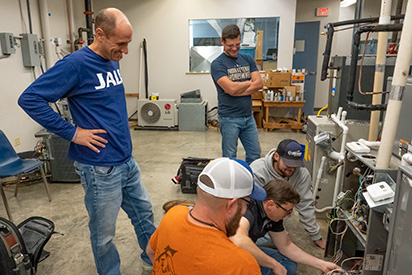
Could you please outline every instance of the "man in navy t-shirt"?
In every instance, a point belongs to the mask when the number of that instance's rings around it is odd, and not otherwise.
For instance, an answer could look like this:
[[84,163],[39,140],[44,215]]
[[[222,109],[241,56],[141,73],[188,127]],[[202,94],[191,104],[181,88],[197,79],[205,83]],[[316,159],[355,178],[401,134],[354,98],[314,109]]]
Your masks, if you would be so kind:
[[246,152],[246,162],[249,164],[260,157],[261,151],[258,136],[257,127],[252,112],[252,103],[251,94],[263,87],[262,80],[255,62],[252,57],[238,53],[241,41],[239,28],[235,25],[228,25],[222,31],[222,35],[221,42],[224,48],[224,52],[212,62],[211,69],[211,74],[218,93],[218,105],[219,125],[222,138],[222,149],[223,157],[237,157],[237,152],[238,138],[241,141]]
[[[71,142],[68,157],[73,160],[85,191],[85,203],[89,216],[89,224],[91,243],[98,274],[120,274],[120,258],[113,240],[115,233],[117,216],[121,207],[132,221],[142,252],[141,256],[144,262],[151,265],[145,249],[151,236],[155,230],[151,203],[142,183],[140,170],[132,155],[132,146],[127,114],[124,87],[119,68],[119,62],[128,51],[128,45],[132,39],[132,28],[128,19],[119,9],[110,8],[100,11],[95,18],[95,38],[92,44],[69,55],[58,62],[25,90],[17,102],[34,120],[50,131]],[[67,98],[75,127],[50,108],[49,102],[55,102],[63,97]]]

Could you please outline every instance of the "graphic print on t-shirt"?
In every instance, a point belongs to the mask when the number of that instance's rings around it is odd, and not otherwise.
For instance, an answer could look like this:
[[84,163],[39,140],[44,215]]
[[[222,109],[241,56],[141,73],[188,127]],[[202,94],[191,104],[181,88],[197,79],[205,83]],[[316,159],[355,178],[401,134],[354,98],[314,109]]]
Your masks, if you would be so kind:
[[97,90],[102,89],[108,87],[110,87],[110,83],[112,86],[116,86],[123,83],[123,81],[120,75],[120,73],[119,69],[118,69],[111,72],[106,72],[104,76],[103,73],[97,73],[96,75],[99,81],[99,86],[95,86],[96,91]]
[[227,69],[228,77],[231,81],[242,81],[251,79],[250,66],[244,66],[236,65],[235,67]]
[[164,249],[163,253],[158,250],[156,251],[156,255],[158,255],[155,259],[155,265],[156,271],[155,269],[155,274],[161,274],[174,275],[178,274],[175,271],[173,261],[173,255],[179,251],[172,249],[169,245]]

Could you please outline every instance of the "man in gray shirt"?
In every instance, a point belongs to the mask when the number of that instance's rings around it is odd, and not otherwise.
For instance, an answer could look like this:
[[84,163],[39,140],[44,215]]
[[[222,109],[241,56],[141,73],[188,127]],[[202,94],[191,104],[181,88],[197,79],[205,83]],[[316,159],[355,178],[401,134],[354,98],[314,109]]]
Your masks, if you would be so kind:
[[256,183],[263,187],[269,182],[275,179],[283,178],[291,184],[296,189],[300,196],[300,202],[296,205],[296,209],[299,213],[299,219],[303,226],[317,246],[324,249],[326,244],[326,241],[322,239],[319,232],[320,228],[316,221],[315,213],[315,209],[311,184],[311,178],[308,170],[303,166],[302,155],[304,151],[301,146],[297,141],[290,139],[286,139],[281,141],[276,149],[273,149],[263,158],[256,160],[250,165],[254,173]]

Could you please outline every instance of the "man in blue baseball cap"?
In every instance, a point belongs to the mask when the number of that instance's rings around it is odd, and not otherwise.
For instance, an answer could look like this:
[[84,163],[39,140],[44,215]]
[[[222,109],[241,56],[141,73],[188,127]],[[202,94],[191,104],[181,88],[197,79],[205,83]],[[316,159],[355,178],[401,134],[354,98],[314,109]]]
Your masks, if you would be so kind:
[[299,213],[299,218],[302,225],[316,245],[323,249],[325,249],[326,241],[321,238],[319,225],[316,223],[315,209],[311,184],[311,177],[309,171],[304,167],[303,160],[304,151],[301,145],[296,140],[288,139],[284,139],[278,144],[277,148],[272,149],[266,156],[255,161],[250,165],[254,173],[255,183],[263,187],[269,182],[275,179],[284,179],[296,189],[300,196],[300,202],[296,205],[296,209]]
[[197,199],[193,209],[183,205],[173,206],[164,216],[158,228],[152,236],[146,250],[153,263],[153,274],[164,274],[163,271],[168,270],[180,275],[205,274],[261,274],[259,266],[254,257],[234,244],[228,237],[235,235],[241,218],[246,212],[247,205],[251,199],[261,201],[266,199],[266,191],[261,187],[254,184],[253,172],[247,163],[241,160],[229,158],[219,158],[210,162],[203,170],[198,178]]

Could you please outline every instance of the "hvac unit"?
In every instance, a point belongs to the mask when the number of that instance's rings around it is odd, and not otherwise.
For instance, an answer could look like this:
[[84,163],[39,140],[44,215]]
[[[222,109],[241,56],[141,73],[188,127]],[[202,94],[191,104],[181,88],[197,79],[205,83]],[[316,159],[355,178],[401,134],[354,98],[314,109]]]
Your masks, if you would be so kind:
[[176,100],[174,99],[161,99],[157,100],[139,99],[138,102],[138,126],[143,127],[165,127],[172,128],[178,126],[178,114]]

